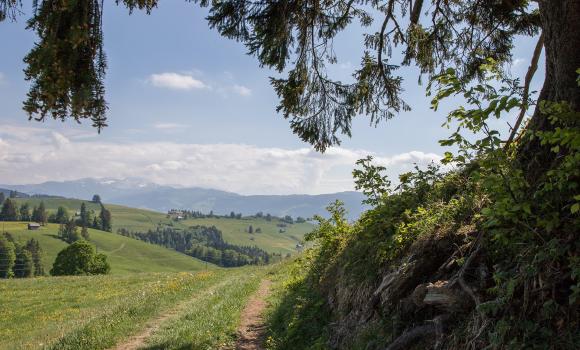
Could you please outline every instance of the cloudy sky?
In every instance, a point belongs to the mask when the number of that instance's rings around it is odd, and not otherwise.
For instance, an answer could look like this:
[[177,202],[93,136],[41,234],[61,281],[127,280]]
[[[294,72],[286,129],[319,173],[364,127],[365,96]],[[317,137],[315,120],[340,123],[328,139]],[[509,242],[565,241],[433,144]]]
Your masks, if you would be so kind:
[[[185,1],[163,2],[150,16],[137,12],[128,17],[127,10],[107,1],[104,14],[105,44],[109,67],[106,80],[109,126],[99,135],[87,125],[49,121],[42,123],[28,121],[21,109],[29,84],[24,80],[22,59],[34,44],[36,36],[24,28],[29,9],[16,23],[0,22],[0,41],[5,49],[0,58],[0,183],[13,184],[36,183],[51,180],[69,180],[88,177],[139,177],[161,184],[208,187],[248,194],[325,193],[353,189],[351,171],[356,160],[370,154],[387,167],[391,176],[411,168],[413,163],[424,164],[438,160],[444,151],[437,142],[450,132],[440,127],[444,121],[445,109],[435,113],[430,110],[424,87],[417,84],[419,76],[416,69],[406,67],[400,71],[405,79],[405,98],[414,109],[376,127],[369,127],[367,117],[361,116],[355,120],[352,138],[324,154],[319,154],[292,134],[286,121],[274,111],[278,101],[268,81],[268,76],[278,76],[275,72],[259,68],[255,59],[247,55],[243,45],[220,37],[216,32],[208,29],[205,10]],[[362,31],[355,28],[339,36],[335,48],[340,62],[330,68],[333,76],[346,82],[361,56]],[[530,39],[520,41],[514,52],[513,75],[523,77],[535,42]],[[535,89],[542,82],[534,81]],[[541,68],[537,76],[544,75]]]

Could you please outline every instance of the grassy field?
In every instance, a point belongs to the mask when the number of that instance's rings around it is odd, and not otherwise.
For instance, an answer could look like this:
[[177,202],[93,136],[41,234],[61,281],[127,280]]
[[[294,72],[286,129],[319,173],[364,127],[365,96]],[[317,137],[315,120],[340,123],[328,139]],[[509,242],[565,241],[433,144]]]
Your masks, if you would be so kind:
[[[215,226],[222,232],[225,240],[230,243],[238,245],[255,245],[271,253],[295,253],[297,244],[307,232],[311,231],[314,226],[309,223],[295,223],[284,228],[286,232],[280,234],[278,224],[282,223],[275,219],[268,221],[263,218],[247,217],[241,219],[219,218],[208,218],[192,219],[176,222],[166,217],[166,214],[153,211],[106,204],[106,208],[111,211],[113,222],[113,232],[120,228],[124,228],[131,231],[146,231],[150,229],[155,229],[158,225],[167,226],[172,226],[176,228],[185,228],[196,225]],[[49,212],[55,211],[59,206],[63,206],[69,210],[71,214],[80,209],[82,201],[74,199],[48,198],[17,199],[19,205],[27,201],[31,207],[39,205],[40,201],[44,201],[46,207]],[[94,210],[98,213],[100,209],[100,204],[85,202],[89,210]],[[245,232],[251,224],[254,229],[260,228],[263,232],[251,234]]]
[[0,281],[0,349],[106,349],[123,342],[133,334],[140,333],[147,322],[179,306],[177,315],[163,322],[147,343],[147,349],[214,349],[224,344],[231,344],[241,310],[269,268],[222,269],[195,273],[153,273],[107,276],[56,277]]
[[[191,257],[163,247],[136,240],[113,233],[89,229],[90,241],[95,244],[99,252],[105,253],[112,268],[111,274],[121,274],[141,272],[166,272],[197,271],[207,268],[213,268],[214,266]],[[50,224],[35,231],[27,230],[27,224],[22,222],[0,222],[0,230],[10,233],[15,239],[24,243],[27,239],[34,238],[38,240],[43,251],[43,264],[47,273],[50,269],[59,251],[65,248],[68,244],[61,240],[57,236],[59,225],[55,224]]]
[[[309,232],[313,229],[313,225],[306,223],[302,223],[289,225],[283,228],[287,231],[283,233],[279,232],[280,227],[275,226],[281,222],[277,220],[268,221],[261,218],[248,217],[240,219],[220,218],[207,218],[191,219],[179,222],[181,225],[188,226],[200,225],[209,226],[216,226],[223,234],[224,238],[227,242],[239,245],[255,245],[269,252],[276,253],[296,253],[296,244],[300,242],[305,234]],[[258,227],[263,232],[250,234],[246,231],[251,224],[255,232]]]

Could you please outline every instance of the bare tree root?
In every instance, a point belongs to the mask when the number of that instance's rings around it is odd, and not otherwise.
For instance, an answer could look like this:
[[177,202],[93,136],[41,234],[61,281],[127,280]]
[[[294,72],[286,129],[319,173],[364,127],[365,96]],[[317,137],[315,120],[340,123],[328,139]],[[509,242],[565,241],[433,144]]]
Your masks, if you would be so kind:
[[404,333],[393,341],[385,350],[401,350],[408,349],[412,345],[426,338],[433,338],[437,336],[437,325],[433,324],[428,324],[426,325],[418,326]]

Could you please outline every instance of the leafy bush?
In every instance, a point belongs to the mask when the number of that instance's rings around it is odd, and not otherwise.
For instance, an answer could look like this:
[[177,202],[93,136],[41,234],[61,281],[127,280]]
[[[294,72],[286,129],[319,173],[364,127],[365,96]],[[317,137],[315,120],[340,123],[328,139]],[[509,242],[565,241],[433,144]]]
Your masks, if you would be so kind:
[[58,253],[57,257],[50,272],[53,276],[64,275],[87,275],[106,274],[110,272],[110,265],[107,263],[105,254],[97,254],[93,245],[88,242],[83,240],[80,240],[73,243]]

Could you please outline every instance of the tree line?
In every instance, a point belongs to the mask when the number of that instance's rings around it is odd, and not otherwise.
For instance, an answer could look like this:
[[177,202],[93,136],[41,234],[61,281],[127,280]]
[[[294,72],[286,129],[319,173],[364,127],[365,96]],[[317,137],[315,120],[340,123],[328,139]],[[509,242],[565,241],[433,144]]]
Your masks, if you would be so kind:
[[170,248],[193,257],[225,267],[232,267],[248,265],[257,265],[266,264],[270,262],[275,254],[271,254],[255,246],[240,246],[228,243],[223,240],[222,232],[214,226],[210,227],[202,226],[193,226],[184,230],[179,230],[172,228],[158,228],[144,232],[133,232],[122,228],[118,230],[119,234],[129,237]]
[[41,262],[42,258],[42,252],[38,240],[32,238],[23,244],[15,240],[11,234],[7,233],[3,233],[0,237],[0,278],[23,278],[46,275]]
[[75,226],[80,226],[85,230],[91,228],[111,232],[112,230],[112,217],[110,212],[99,200],[100,206],[100,211],[98,214],[93,210],[89,210],[84,202],[81,205],[78,215],[69,215],[68,210],[62,206],[58,207],[56,212],[49,214],[42,200],[38,206],[34,206],[31,211],[29,203],[25,202],[19,208],[16,202],[9,197],[0,202],[2,205],[0,212],[0,221],[33,221],[43,225],[47,223],[55,223],[63,225]]
[[[237,213],[232,211],[228,214],[221,215],[215,214],[212,210],[207,214],[200,211],[176,209],[172,209],[167,212],[167,217],[175,219],[179,217],[184,220],[186,219],[209,218],[221,218],[238,219],[242,219],[243,217],[242,213]],[[285,215],[284,217],[280,217],[274,216],[269,213],[265,214],[261,211],[249,217],[259,218],[263,218],[267,221],[278,220],[289,224],[298,223],[303,223],[309,220],[299,216],[295,219],[289,215]]]

